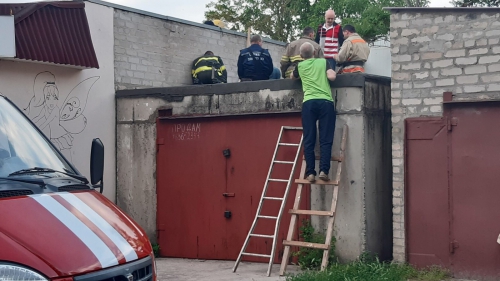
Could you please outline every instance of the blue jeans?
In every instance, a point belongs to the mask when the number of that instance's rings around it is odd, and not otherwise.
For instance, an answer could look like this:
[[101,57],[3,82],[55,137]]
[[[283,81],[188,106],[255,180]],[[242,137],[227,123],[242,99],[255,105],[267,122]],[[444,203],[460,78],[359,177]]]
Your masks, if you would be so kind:
[[331,58],[329,58],[325,59],[329,62],[332,69],[333,70],[335,71],[336,63],[335,59]]
[[281,79],[281,72],[279,68],[275,67],[273,67],[273,70],[272,74],[271,74],[269,79]]
[[306,162],[306,170],[305,175],[307,176],[311,174],[316,175],[315,164],[315,158],[314,149],[316,142],[316,134],[317,132],[316,121],[319,121],[320,164],[320,170],[328,174],[331,164],[331,153],[334,136],[336,119],[336,114],[334,102],[322,99],[314,99],[303,102],[302,111],[302,118],[304,150],[304,155]]

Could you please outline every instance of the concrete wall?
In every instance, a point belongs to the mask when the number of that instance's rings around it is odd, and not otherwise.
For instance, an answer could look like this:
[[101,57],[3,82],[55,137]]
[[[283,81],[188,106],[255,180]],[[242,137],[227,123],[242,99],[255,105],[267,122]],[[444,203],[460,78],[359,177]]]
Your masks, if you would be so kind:
[[392,219],[386,214],[392,214],[392,185],[391,128],[390,95],[380,95],[379,93],[390,92],[390,85],[383,85],[369,81],[365,86],[363,102],[365,116],[364,131],[365,175],[365,198],[366,243],[365,251],[373,253],[379,253],[382,259],[392,259],[392,251],[391,247],[393,235],[392,230]]
[[[78,170],[86,176],[90,177],[90,158],[91,142],[93,138],[101,138],[105,147],[104,188],[103,194],[111,200],[115,201],[115,181],[116,177],[115,158],[115,122],[114,113],[115,103],[113,55],[113,9],[102,5],[86,2],[85,7],[92,39],[100,69],[80,69],[52,64],[45,64],[28,61],[16,61],[0,60],[0,92],[11,99],[19,108],[24,109],[25,114],[32,119],[44,112],[44,90],[47,85],[46,82],[54,82],[58,92],[59,101],[57,110],[61,110],[65,107],[68,96],[77,98],[80,102],[80,108],[85,119],[80,118],[81,123],[75,125],[85,128],[79,134],[72,130],[75,124],[66,125],[64,121],[55,118],[48,124],[44,124],[44,117],[37,124],[40,128],[60,149],[67,159],[73,163]],[[52,129],[60,126],[64,131]],[[36,105],[34,99],[42,102]],[[61,147],[61,142],[66,144]]]
[[443,92],[453,92],[453,100],[467,100],[498,99],[500,95],[500,26],[500,8],[393,8],[391,12],[391,22],[390,31],[392,50],[392,81],[391,92],[392,114],[392,133],[393,179],[393,196],[394,259],[402,262],[406,260],[405,254],[404,175],[404,120],[409,117],[428,116],[441,116]]
[[[193,60],[210,50],[222,58],[228,72],[228,82],[238,82],[237,61],[239,54],[239,50],[246,48],[246,34],[188,21],[160,15],[113,4],[105,3],[114,9],[115,71],[116,89],[123,89],[154,87],[166,87],[192,84],[191,75],[191,68]],[[275,66],[279,68],[279,62],[284,51],[285,43],[266,39],[262,47],[269,49]],[[91,2],[103,3],[97,0],[90,0]]]
[[[156,165],[156,152],[155,148],[156,132],[156,118],[160,108],[170,108],[174,116],[201,114],[208,115],[239,114],[257,112],[300,111],[303,96],[299,82],[288,80],[238,83],[231,84],[126,90],[117,92],[117,142],[118,184],[120,191],[117,198],[119,205],[144,227],[152,240],[156,240],[156,181],[155,177]],[[338,214],[335,229],[337,240],[337,254],[344,260],[356,259],[365,249],[381,253],[384,258],[390,256],[392,239],[384,245],[382,237],[391,237],[391,210],[390,153],[387,148],[385,158],[380,155],[385,153],[379,149],[384,146],[381,142],[386,140],[385,148],[390,145],[390,136],[382,136],[388,126],[388,113],[389,87],[388,80],[371,80],[362,75],[342,75],[332,85],[332,91],[338,98],[337,108],[338,112],[335,151],[338,151],[342,125],[348,123],[349,131],[343,183],[339,196]],[[313,208],[329,208],[331,200],[331,190],[314,187],[311,195]],[[324,222],[313,221],[319,231],[324,227]],[[384,158],[389,169],[382,169]],[[368,204],[365,200],[378,200]],[[332,177],[336,166],[330,172]],[[367,225],[367,219],[374,220]],[[371,117],[374,121],[368,121]]]

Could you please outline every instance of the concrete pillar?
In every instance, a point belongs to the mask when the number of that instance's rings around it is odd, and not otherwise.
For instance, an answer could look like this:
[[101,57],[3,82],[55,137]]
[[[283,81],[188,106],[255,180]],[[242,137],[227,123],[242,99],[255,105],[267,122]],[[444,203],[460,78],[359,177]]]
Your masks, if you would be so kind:
[[[353,87],[332,89],[332,93],[337,96],[337,121],[332,155],[339,156],[343,124],[348,126],[346,157],[342,167],[341,185],[339,191],[334,231],[336,239],[336,255],[343,261],[355,260],[364,252],[368,251],[377,253],[383,258],[390,258],[390,246],[392,242],[392,226],[390,218],[391,212],[391,201],[390,144],[384,144],[383,140],[391,140],[383,135],[391,132],[384,129],[384,124],[390,121],[387,104],[383,103],[373,104],[373,99],[378,97],[368,95],[382,95],[383,91],[366,91],[367,87],[361,88]],[[315,210],[330,210],[334,187],[313,185],[311,189],[311,208]],[[313,216],[311,220],[316,230],[325,232],[328,225],[328,217]],[[337,162],[334,162],[329,174],[330,178],[334,179],[337,169]],[[319,143],[316,149],[319,156]]]

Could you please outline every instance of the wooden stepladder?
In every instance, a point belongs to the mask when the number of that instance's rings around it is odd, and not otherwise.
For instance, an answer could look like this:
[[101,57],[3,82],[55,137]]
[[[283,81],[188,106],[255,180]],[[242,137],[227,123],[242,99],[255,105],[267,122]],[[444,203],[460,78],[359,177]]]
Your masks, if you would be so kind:
[[[304,210],[299,210],[299,208],[303,184],[311,184],[309,181],[305,180],[305,171],[306,167],[305,160],[303,160],[300,174],[300,178],[294,181],[298,184],[295,201],[292,209],[289,211],[292,215],[286,240],[282,241],[285,247],[280,270],[280,275],[284,275],[288,262],[290,254],[290,246],[306,247],[320,249],[324,250],[322,259],[321,270],[323,270],[327,267],[331,243],[336,212],[338,194],[342,171],[342,163],[345,159],[345,148],[346,144],[348,127],[344,124],[342,135],[339,157],[332,157],[332,161],[336,161],[338,162],[335,180],[326,182],[321,180],[317,180],[312,184],[321,185],[329,185],[333,186],[333,195],[331,205],[331,209],[328,211]],[[297,222],[298,218],[298,215],[307,215],[328,216],[329,220],[326,235],[325,244],[313,243],[292,240]]]
[[[296,127],[282,126],[271,163],[260,201],[257,210],[256,215],[248,234],[233,268],[233,272],[235,272],[243,256],[251,256],[269,258],[269,262],[267,276],[270,276],[271,270],[272,268],[280,222],[286,203],[286,201],[291,185],[300,154],[302,150],[303,137],[301,136],[299,143],[283,143],[282,141],[285,130],[298,130],[302,131],[302,127]],[[270,255],[266,254],[254,253],[245,252],[251,237],[256,238],[272,239],[273,242]],[[275,227],[273,235],[257,234],[253,234],[259,219],[266,219],[275,220]],[[282,201],[277,216],[261,215],[263,204],[263,202],[269,200]],[[280,182],[287,183],[283,197],[269,197],[266,195],[270,182]],[[277,160],[278,149],[281,147],[296,147],[297,149],[295,156],[294,161],[287,161]],[[271,178],[273,169],[276,164],[283,165],[291,165],[289,178],[285,179],[281,179]]]

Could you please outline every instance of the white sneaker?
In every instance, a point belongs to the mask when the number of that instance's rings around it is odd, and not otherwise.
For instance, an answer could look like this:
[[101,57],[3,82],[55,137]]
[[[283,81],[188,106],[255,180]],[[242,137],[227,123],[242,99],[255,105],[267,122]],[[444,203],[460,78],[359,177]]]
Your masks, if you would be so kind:
[[305,178],[310,182],[311,182],[311,183],[316,181],[315,176],[316,175],[310,174]]
[[328,176],[325,172],[321,171],[319,175],[319,178],[324,181],[330,181],[329,177]]

